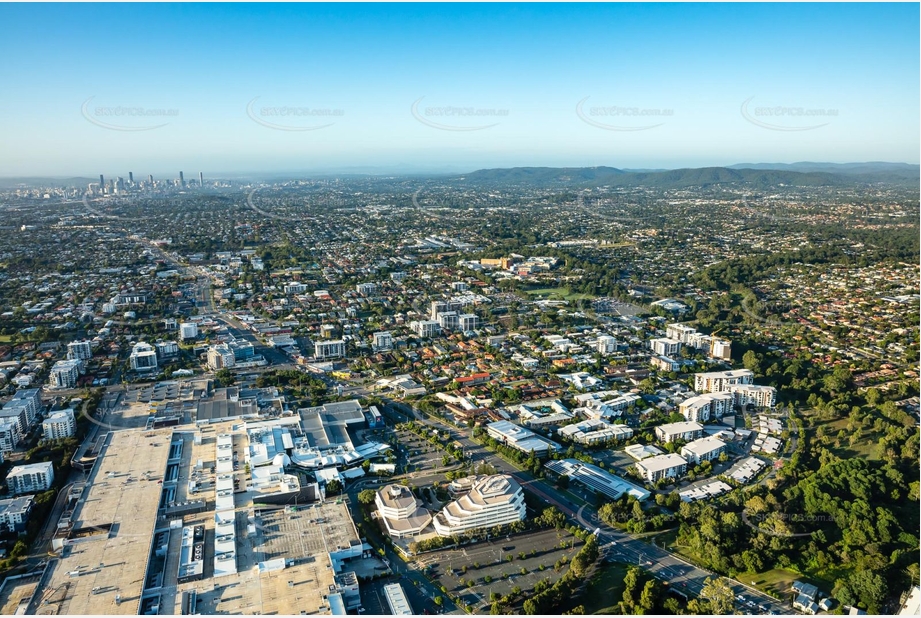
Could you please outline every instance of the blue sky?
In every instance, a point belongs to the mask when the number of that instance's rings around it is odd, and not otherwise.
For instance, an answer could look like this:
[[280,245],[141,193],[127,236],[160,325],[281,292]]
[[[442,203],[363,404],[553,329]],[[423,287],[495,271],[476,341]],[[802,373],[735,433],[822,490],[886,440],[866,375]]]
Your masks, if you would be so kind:
[[334,4],[33,4],[0,4],[0,22],[6,25],[0,45],[0,176],[153,173],[375,170],[383,172],[454,171],[525,165],[672,168],[755,162],[832,161],[919,161],[919,4],[779,4]]

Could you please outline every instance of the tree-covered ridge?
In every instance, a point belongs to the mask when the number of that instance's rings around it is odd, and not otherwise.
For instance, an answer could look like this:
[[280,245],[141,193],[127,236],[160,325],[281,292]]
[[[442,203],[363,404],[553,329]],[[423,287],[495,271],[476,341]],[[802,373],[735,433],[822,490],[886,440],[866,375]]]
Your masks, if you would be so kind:
[[887,171],[868,171],[858,174],[822,171],[792,171],[786,170],[715,167],[693,168],[646,172],[634,172],[608,167],[574,168],[517,167],[498,169],[485,169],[466,174],[461,177],[466,182],[487,184],[540,186],[545,185],[600,186],[608,184],[627,187],[644,187],[662,189],[671,189],[693,187],[707,187],[713,185],[745,185],[757,188],[766,188],[781,185],[801,187],[849,186],[880,182],[911,184],[917,185],[917,175]]

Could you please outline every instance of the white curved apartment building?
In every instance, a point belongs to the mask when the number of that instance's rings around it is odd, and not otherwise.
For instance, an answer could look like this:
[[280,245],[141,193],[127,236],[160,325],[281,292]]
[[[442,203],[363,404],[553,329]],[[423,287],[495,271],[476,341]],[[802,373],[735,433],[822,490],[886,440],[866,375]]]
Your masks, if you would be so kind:
[[432,522],[436,533],[443,537],[478,528],[487,528],[522,520],[526,517],[526,509],[523,491],[518,482],[508,475],[493,475],[476,480],[468,493],[448,504],[435,517]]

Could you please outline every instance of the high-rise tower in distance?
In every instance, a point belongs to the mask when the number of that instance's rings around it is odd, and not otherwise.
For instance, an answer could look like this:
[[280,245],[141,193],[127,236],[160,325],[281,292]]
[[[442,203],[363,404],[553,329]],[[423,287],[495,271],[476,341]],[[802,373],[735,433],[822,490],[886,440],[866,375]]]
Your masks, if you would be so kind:
[[200,187],[203,187],[203,172],[201,172],[200,171],[199,176]]
[[130,172],[129,170],[129,184],[133,185],[134,183],[133,176],[133,172]]
[[182,171],[180,171],[179,174],[179,179],[180,183],[179,183],[181,187],[184,187],[185,186],[184,181],[184,175]]

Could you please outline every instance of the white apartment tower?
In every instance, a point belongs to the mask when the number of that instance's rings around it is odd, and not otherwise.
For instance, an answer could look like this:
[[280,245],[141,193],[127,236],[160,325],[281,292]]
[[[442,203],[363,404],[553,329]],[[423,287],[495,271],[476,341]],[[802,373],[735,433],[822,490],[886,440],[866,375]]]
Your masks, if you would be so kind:
[[87,340],[83,341],[77,341],[69,343],[67,350],[67,360],[79,360],[83,361],[92,359],[93,354],[91,342]]
[[599,354],[610,354],[615,352],[617,348],[616,339],[609,335],[600,335],[596,341],[596,349]]
[[193,322],[184,322],[179,325],[179,329],[180,339],[183,340],[194,339],[198,337],[198,325]]
[[469,331],[476,331],[479,327],[479,317],[475,314],[461,314],[457,316],[459,329],[464,332]]
[[224,343],[209,347],[207,355],[208,367],[213,370],[218,370],[235,366],[235,354],[228,344]]
[[377,284],[373,283],[362,283],[356,285],[356,292],[360,295],[367,297],[376,294],[378,290]]
[[701,373],[695,374],[695,382],[694,391],[701,393],[711,393],[728,391],[730,386],[748,384],[753,384],[753,372],[746,369]]
[[54,480],[54,474],[52,461],[13,467],[5,479],[10,493],[14,495],[38,493],[49,490]]
[[158,365],[157,360],[157,353],[153,346],[144,342],[138,342],[133,347],[129,359],[131,369],[137,371],[146,371],[156,369]]
[[682,343],[678,340],[667,338],[658,338],[650,341],[650,346],[654,353],[661,356],[671,357],[677,354],[680,350]]
[[392,334],[388,331],[381,331],[373,334],[373,341],[372,346],[375,351],[384,351],[393,349],[393,341]]
[[421,337],[436,337],[441,331],[441,326],[438,321],[428,320],[422,321],[414,321],[410,323],[410,329],[415,333]]
[[345,341],[341,340],[317,341],[314,343],[315,348],[314,357],[319,360],[341,358],[345,357]]
[[50,371],[49,382],[52,388],[66,389],[75,387],[78,380],[82,361],[76,360],[57,361]]
[[75,435],[76,427],[76,422],[72,408],[52,413],[42,424],[44,440],[56,440],[66,438]]

